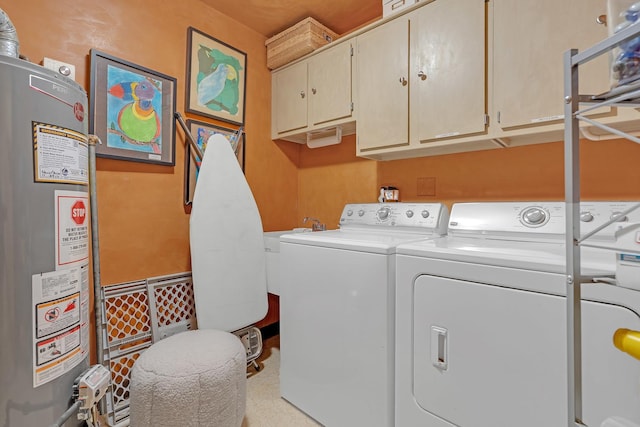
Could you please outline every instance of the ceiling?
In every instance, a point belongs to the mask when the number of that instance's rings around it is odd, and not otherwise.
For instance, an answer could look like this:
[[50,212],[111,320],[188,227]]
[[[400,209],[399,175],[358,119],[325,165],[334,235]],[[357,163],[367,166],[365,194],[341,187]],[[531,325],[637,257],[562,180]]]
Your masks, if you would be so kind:
[[254,29],[268,38],[288,28],[307,17],[312,17],[331,30],[339,34],[343,34],[374,20],[382,17],[382,0],[201,0],[206,4],[226,15]]

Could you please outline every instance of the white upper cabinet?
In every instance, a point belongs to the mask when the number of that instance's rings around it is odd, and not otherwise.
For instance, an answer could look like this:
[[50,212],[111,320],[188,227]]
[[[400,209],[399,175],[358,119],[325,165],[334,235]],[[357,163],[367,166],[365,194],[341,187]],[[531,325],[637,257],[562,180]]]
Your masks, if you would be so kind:
[[352,91],[352,62],[353,50],[351,41],[333,45],[308,58],[272,72],[272,139],[285,138],[293,135],[293,142],[306,142],[305,133],[351,121],[353,108]]
[[308,59],[309,86],[310,96],[309,101],[310,125],[318,125],[351,116],[353,107],[352,94],[352,43],[343,43],[323,51]]
[[409,97],[409,19],[403,16],[358,36],[357,73],[356,83],[358,95],[357,138],[358,150],[405,145],[409,144],[409,121],[408,117]]
[[[606,12],[606,2],[602,0],[423,0],[394,15],[359,30],[296,63],[273,72],[273,137],[305,143],[307,136],[337,125],[347,127],[350,134],[357,129],[357,156],[383,160],[454,153],[557,141],[563,138],[564,90],[563,54],[571,48],[582,50],[607,38],[607,28],[595,20]],[[606,55],[584,66],[580,74],[580,93],[595,94],[606,92],[610,86],[609,59]],[[639,131],[640,110],[603,107],[588,113],[603,123],[626,132]],[[616,136],[582,122],[580,131],[589,139],[605,139]]]
[[484,133],[486,125],[485,69],[486,47],[485,26],[486,6],[484,0],[438,0],[414,12],[411,17],[411,71],[410,75],[411,97],[411,130],[420,142]]
[[[534,1],[493,0],[493,88],[495,119],[499,126],[504,129],[525,126],[535,126],[561,121],[564,113],[563,90],[563,53],[571,48],[584,49],[593,45],[607,37],[607,27],[596,22],[597,17],[606,12],[606,2],[602,0],[538,0]],[[605,56],[587,66],[581,76],[580,88],[583,93],[601,93],[608,90],[609,76],[608,62]]]
[[[437,0],[358,36],[358,71],[356,81],[358,92],[357,138],[359,155],[375,158],[384,158],[388,152],[394,154],[415,148],[423,151],[436,144],[439,153],[456,151],[459,138],[486,133],[487,108],[486,95],[486,0]],[[494,143],[480,142],[483,148],[496,148]]]
[[272,109],[273,121],[272,132],[276,137],[280,134],[307,127],[307,62],[301,62],[293,65],[292,66],[272,74]]

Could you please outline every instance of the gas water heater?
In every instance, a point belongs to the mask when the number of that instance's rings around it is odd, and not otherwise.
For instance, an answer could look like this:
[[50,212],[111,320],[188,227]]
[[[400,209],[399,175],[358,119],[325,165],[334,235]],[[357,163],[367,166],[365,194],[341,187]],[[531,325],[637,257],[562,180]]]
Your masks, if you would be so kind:
[[[50,426],[71,406],[74,380],[88,368],[89,340],[89,230],[87,94],[80,85],[57,73],[4,53],[0,47],[0,351],[0,427]],[[74,415],[64,426],[81,426]]]

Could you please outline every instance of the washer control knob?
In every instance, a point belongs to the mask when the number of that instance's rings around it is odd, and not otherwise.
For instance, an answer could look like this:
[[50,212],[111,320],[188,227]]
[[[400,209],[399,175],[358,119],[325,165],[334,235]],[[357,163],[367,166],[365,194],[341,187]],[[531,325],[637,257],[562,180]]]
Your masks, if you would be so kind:
[[585,211],[580,213],[580,221],[585,222],[589,222],[593,221],[594,218],[592,214],[588,211]]
[[[626,215],[618,218],[617,218],[616,222],[624,222],[628,221],[628,217]],[[619,216],[622,212],[617,211],[612,213],[610,219],[612,219],[617,216]]]
[[353,210],[348,210],[347,212],[347,216],[352,216],[353,214]]
[[406,215],[408,218],[412,218],[414,214],[415,213],[411,210],[407,210],[406,213]]
[[361,209],[361,210],[358,211],[358,215],[361,217],[364,216],[365,212],[365,211]]
[[537,226],[544,224],[548,218],[547,212],[541,208],[535,207],[531,207],[522,212],[522,217],[523,221],[528,225]]
[[390,208],[388,207],[382,207],[377,211],[377,215],[378,219],[383,221],[388,219],[388,218],[390,214]]
[[425,210],[422,211],[421,214],[423,218],[428,218],[430,215],[429,211],[425,209]]

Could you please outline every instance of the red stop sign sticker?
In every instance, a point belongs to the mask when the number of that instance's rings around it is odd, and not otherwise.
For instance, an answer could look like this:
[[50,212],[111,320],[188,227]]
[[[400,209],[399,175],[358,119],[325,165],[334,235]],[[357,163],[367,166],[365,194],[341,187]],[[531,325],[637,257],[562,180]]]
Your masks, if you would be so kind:
[[78,200],[72,205],[71,210],[71,218],[76,224],[81,225],[85,222],[86,214],[86,206],[82,200]]

